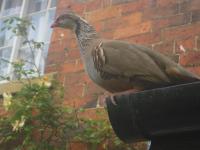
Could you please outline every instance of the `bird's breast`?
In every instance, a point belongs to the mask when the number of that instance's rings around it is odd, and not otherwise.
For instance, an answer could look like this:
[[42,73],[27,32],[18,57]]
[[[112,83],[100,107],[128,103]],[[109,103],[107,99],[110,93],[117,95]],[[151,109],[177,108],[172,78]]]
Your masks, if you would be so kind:
[[131,89],[133,88],[132,84],[129,84],[131,83],[127,81],[129,80],[121,79],[103,79],[101,76],[99,71],[97,71],[94,65],[94,63],[92,59],[88,58],[85,64],[85,69],[88,75],[91,79],[94,82],[101,87],[110,92],[119,92]]

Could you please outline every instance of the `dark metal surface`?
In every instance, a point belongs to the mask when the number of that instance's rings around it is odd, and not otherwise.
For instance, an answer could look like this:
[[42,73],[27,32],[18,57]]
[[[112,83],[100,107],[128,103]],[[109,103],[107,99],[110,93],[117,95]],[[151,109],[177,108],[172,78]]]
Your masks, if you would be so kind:
[[152,140],[158,137],[173,137],[173,135],[190,134],[197,134],[200,129],[200,82],[196,82],[194,83],[186,84],[168,87],[156,89],[135,93],[126,94],[114,97],[117,104],[118,105],[114,105],[108,97],[106,102],[108,110],[109,118],[113,128],[115,132],[119,138],[126,142],[132,142],[140,140],[148,139]]
[[170,135],[155,137],[151,139],[151,146],[150,150],[200,150],[200,133],[198,132],[191,132],[187,133],[182,133]]

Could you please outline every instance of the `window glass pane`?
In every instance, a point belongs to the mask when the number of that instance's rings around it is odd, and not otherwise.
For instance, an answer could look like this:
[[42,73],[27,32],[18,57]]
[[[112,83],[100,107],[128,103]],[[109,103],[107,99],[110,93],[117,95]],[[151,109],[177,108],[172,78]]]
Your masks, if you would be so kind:
[[49,13],[48,18],[49,16],[48,21],[48,23],[46,27],[48,29],[46,30],[47,32],[45,35],[45,42],[49,42],[51,37],[52,31],[52,29],[50,27],[54,20],[55,14],[55,9],[53,10],[51,10],[47,13]]
[[[34,57],[29,47],[24,48],[20,49],[19,53],[18,54],[18,58],[24,61],[25,63],[24,69],[27,70],[34,69],[35,71],[38,70],[40,70],[40,73],[44,74],[43,73],[44,71],[45,61],[47,57],[48,46],[46,43],[43,48],[38,50],[34,51]],[[37,70],[35,67],[35,65],[38,65],[38,63],[38,62],[35,61],[39,61],[39,66],[37,68]],[[36,73],[34,74],[30,75],[32,76],[37,76],[38,74]]]
[[25,47],[27,48],[23,48],[19,50],[18,55],[18,59],[23,60],[25,63],[24,69],[29,70],[34,68],[34,59],[36,55],[36,52],[34,52],[34,57],[29,47]]
[[48,0],[30,0],[29,3],[28,9],[28,13],[31,13],[43,10],[47,8]]
[[57,0],[51,0],[51,8],[54,7],[56,7],[57,3]]
[[[3,60],[10,60],[11,52],[12,48],[11,47],[7,47],[9,48],[0,49],[0,76],[4,76],[5,77],[7,73],[8,63],[5,61]],[[3,79],[1,78],[0,78],[1,81]]]
[[35,41],[42,42],[44,41],[44,35],[47,34],[43,32],[46,30],[44,30],[46,27],[44,19],[45,21],[45,13],[38,13],[33,15],[32,16],[31,14],[30,19],[32,23],[35,28],[35,30],[30,29],[29,32],[29,39],[34,39]]
[[21,9],[22,1],[23,0],[6,0],[5,3],[5,8],[3,12],[3,15],[6,16],[14,14],[19,14]]
[[2,1],[4,0],[0,0],[0,11],[1,13]]
[[[4,30],[5,31],[0,31],[0,47],[11,46],[13,44],[12,31]],[[0,28],[4,28],[2,27],[4,26],[2,21],[0,21]]]
[[45,64],[47,57],[49,45],[47,44],[43,46],[45,47],[43,48],[41,56],[39,65],[39,69],[42,74],[44,73]]

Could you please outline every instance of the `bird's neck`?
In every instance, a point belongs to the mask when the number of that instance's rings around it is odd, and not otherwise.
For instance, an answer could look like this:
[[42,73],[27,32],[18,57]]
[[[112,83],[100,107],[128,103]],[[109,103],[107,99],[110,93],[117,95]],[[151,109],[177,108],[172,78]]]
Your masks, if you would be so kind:
[[77,22],[77,26],[75,30],[76,35],[78,42],[78,43],[80,47],[81,54],[84,55],[86,50],[90,47],[92,41],[99,38],[98,34],[97,33],[93,27],[94,26],[92,26],[85,21],[84,20],[80,20],[78,21]]

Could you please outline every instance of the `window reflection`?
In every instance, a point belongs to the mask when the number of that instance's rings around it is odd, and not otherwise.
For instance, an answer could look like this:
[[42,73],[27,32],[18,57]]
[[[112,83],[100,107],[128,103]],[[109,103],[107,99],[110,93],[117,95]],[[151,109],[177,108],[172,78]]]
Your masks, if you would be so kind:
[[20,12],[22,1],[23,0],[6,0],[5,2],[5,6],[4,10],[2,14],[4,15],[2,16],[8,16],[12,14],[19,14]]
[[56,7],[57,3],[57,0],[51,0],[51,8],[54,7]]
[[0,0],[0,11],[1,13],[2,4],[3,0]]
[[32,16],[31,14],[30,19],[32,23],[35,28],[35,30],[30,29],[29,32],[29,39],[34,39],[35,41],[42,42],[44,41],[43,37],[45,33],[44,34],[44,30],[46,27],[44,19],[45,21],[45,13],[38,13],[33,15]]
[[[0,49],[0,76],[5,76],[7,73],[8,62],[4,61],[6,60],[10,60],[11,52],[11,47],[7,47],[9,48],[4,48]],[[0,79],[1,81],[1,77]]]
[[[3,31],[0,31],[0,46],[1,47],[11,46],[13,43],[12,32],[7,30],[3,30]],[[4,24],[3,26],[3,21],[0,21],[0,30],[1,30],[2,27],[3,29]]]
[[36,63],[34,61],[36,60],[34,60],[36,56],[36,52],[35,50],[33,55],[29,47],[27,47],[25,48],[20,49],[18,55],[18,59],[23,60],[25,62],[24,69],[29,70],[29,69],[33,69],[34,65],[32,64]]
[[31,0],[30,2],[29,0],[28,13],[31,13],[43,10],[47,8],[48,0]]
[[47,44],[43,46],[45,47],[42,49],[40,60],[39,69],[40,71],[41,69],[41,73],[44,73],[45,64],[47,57],[48,53],[48,49],[49,45]]
[[55,10],[51,10],[47,13],[49,13],[47,26],[48,30],[46,34],[45,33],[46,37],[45,38],[45,42],[49,42],[51,37],[52,29],[50,27],[54,20],[55,14]]
[[[55,8],[57,4],[57,0],[0,0],[0,30],[3,26],[3,20],[13,16],[19,16],[20,13],[27,18],[29,18],[33,24],[34,28],[35,26],[35,31],[31,28],[29,29],[28,34],[28,39],[30,40],[34,39],[33,40],[37,42],[44,42],[44,48],[39,50],[34,50],[34,57],[33,59],[32,53],[27,45],[20,45],[19,43],[23,42],[23,38],[19,37],[15,38],[17,42],[16,41],[14,46],[13,43],[14,45],[13,35],[12,31],[4,30],[6,31],[0,31],[0,71],[0,76],[5,75],[8,73],[8,63],[4,62],[1,60],[2,58],[6,58],[7,60],[12,61],[10,57],[12,52],[12,50],[17,51],[17,57],[13,58],[12,59],[20,59],[27,61],[27,62],[24,69],[34,69],[33,61],[37,66],[38,64],[39,69],[43,74],[44,70],[45,62],[47,56],[49,44],[51,36],[52,30],[50,27],[54,19],[55,13]],[[22,7],[22,2],[27,2],[27,7],[24,8],[26,9],[21,9]],[[14,72],[10,72],[11,75]],[[14,75],[15,77],[18,75]],[[2,80],[0,77],[0,81]]]

